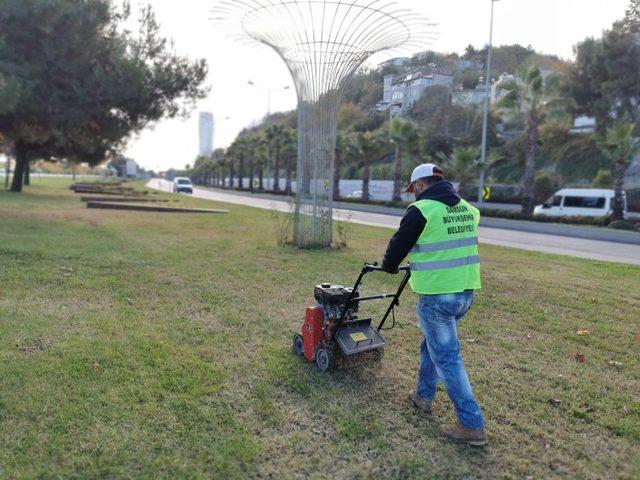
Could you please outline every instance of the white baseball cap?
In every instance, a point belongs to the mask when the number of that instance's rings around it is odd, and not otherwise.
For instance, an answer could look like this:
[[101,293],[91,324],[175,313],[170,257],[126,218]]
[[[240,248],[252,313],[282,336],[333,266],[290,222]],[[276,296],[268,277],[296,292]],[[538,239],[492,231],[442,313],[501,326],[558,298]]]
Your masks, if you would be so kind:
[[406,187],[406,192],[412,193],[414,189],[414,182],[422,178],[427,177],[432,177],[432,176],[444,178],[443,171],[437,166],[434,164],[429,163],[425,164],[422,164],[416,167],[413,171],[411,177],[411,181],[407,188]]

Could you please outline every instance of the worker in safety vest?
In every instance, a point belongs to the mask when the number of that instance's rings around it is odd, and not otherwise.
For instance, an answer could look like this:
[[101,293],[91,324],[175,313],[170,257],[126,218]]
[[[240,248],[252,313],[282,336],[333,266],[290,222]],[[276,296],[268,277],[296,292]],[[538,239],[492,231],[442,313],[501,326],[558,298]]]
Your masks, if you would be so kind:
[[415,407],[430,414],[438,383],[442,381],[456,410],[458,425],[441,427],[442,433],[450,438],[476,446],[487,444],[482,410],[475,399],[462,359],[457,333],[457,323],[470,310],[475,291],[481,288],[478,242],[479,211],[460,197],[451,183],[444,180],[443,170],[432,164],[423,164],[414,169],[407,191],[415,194],[416,201],[409,206],[399,228],[390,241],[382,265],[384,271],[397,274],[398,267],[405,257],[409,254],[411,270],[410,286],[419,296],[417,311],[424,339],[421,346],[420,365],[416,390],[410,393],[409,398]]

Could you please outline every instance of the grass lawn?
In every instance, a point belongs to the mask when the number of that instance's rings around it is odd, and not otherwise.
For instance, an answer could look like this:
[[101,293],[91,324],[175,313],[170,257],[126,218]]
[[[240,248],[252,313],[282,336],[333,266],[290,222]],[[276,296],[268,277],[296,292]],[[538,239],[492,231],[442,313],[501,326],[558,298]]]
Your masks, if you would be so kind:
[[[640,268],[481,245],[484,287],[459,331],[468,372],[486,416],[490,444],[485,450],[459,446],[439,437],[438,425],[455,419],[446,394],[439,391],[433,417],[423,416],[408,405],[405,397],[414,384],[421,338],[415,319],[415,296],[408,292],[398,313],[399,326],[385,335],[390,343],[381,367],[324,374],[291,352],[290,337],[299,328],[315,284],[325,281],[352,284],[363,260],[379,260],[392,231],[353,225],[346,250],[308,251],[277,247],[270,212],[183,198],[182,204],[229,208],[229,215],[173,214],[87,210],[61,181],[38,180],[22,194],[0,193],[0,478],[507,478],[638,478],[640,474]],[[380,274],[367,279],[367,292],[393,290],[400,277]]]

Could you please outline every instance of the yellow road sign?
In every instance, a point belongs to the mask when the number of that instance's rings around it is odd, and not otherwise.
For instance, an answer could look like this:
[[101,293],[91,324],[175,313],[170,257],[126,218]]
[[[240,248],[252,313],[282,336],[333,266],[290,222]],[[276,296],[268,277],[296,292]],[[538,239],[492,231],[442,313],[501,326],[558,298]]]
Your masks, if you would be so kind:
[[483,198],[485,201],[490,199],[491,193],[491,188],[489,187],[484,187],[483,190]]

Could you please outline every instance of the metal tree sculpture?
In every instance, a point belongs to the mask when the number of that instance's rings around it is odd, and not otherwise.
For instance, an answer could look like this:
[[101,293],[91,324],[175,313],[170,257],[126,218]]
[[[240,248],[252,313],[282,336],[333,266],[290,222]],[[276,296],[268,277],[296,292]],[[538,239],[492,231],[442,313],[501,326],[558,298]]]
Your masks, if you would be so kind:
[[332,239],[332,209],[333,179],[338,111],[342,89],[365,60],[377,52],[392,50],[413,43],[420,45],[430,38],[429,24],[409,10],[399,8],[395,1],[383,0],[220,0],[214,8],[214,21],[229,34],[245,39],[249,38],[267,45],[275,50],[285,62],[293,78],[298,98],[298,144],[297,181],[294,226],[294,243],[301,248],[330,246]]

